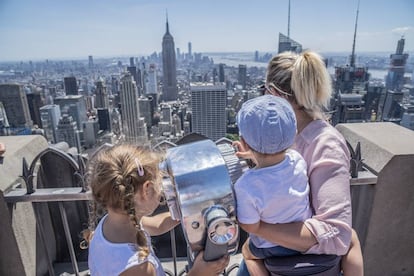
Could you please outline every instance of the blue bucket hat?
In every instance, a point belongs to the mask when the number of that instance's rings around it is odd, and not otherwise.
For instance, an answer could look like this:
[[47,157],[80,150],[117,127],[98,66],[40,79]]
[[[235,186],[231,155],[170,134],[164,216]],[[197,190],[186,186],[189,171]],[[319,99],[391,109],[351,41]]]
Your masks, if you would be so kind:
[[297,130],[296,127],[296,118],[293,110],[291,106],[285,99],[271,95],[264,95],[249,100],[244,103],[237,115],[237,122],[239,130],[239,134],[252,149],[260,153],[267,154],[274,154],[285,150],[293,144]]

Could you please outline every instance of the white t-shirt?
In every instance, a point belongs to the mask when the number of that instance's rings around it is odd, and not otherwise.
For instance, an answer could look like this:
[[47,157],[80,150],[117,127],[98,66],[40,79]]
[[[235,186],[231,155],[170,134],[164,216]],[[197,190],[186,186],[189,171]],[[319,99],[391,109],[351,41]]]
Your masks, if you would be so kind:
[[104,237],[102,227],[104,220],[108,217],[105,215],[101,220],[95,230],[94,235],[89,246],[89,252],[88,265],[90,270],[91,276],[117,276],[124,271],[133,266],[141,264],[149,261],[154,266],[157,276],[164,276],[165,274],[159,260],[155,255],[152,249],[150,236],[145,232],[147,237],[148,245],[150,249],[150,255],[145,259],[141,261],[138,257],[138,252],[134,244],[130,243],[114,243],[110,242]]
[[[244,224],[253,224],[262,221],[273,224],[280,223],[286,223],[298,221],[303,221],[312,216],[312,212],[309,203],[309,187],[308,183],[306,162],[298,152],[294,150],[287,150],[285,159],[281,162],[273,166],[262,168],[253,168],[245,172],[238,180],[235,184],[236,205],[238,221]],[[261,238],[251,233],[250,236],[251,240],[256,247],[261,248],[265,248],[272,247],[277,245]]]

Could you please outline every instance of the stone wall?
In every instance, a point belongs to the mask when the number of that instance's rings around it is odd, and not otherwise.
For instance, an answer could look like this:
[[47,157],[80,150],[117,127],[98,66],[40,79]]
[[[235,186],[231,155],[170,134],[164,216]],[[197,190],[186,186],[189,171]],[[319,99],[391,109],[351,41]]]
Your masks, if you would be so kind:
[[392,123],[359,123],[336,125],[338,129],[354,148],[360,141],[363,161],[372,172],[377,175],[377,183],[373,185],[358,186],[352,187],[353,221],[354,227],[358,233],[361,241],[364,259],[365,275],[414,275],[414,263],[413,259],[414,247],[414,131],[408,129]]

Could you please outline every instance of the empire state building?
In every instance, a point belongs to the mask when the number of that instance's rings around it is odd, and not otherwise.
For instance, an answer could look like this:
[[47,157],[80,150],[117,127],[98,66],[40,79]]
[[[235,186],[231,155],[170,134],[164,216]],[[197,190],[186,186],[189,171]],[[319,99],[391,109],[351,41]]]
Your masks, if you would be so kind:
[[162,50],[163,72],[163,91],[162,100],[167,101],[173,101],[177,100],[177,90],[176,67],[176,59],[174,41],[172,36],[169,31],[168,17],[167,16],[166,25],[166,32],[163,38],[162,45]]

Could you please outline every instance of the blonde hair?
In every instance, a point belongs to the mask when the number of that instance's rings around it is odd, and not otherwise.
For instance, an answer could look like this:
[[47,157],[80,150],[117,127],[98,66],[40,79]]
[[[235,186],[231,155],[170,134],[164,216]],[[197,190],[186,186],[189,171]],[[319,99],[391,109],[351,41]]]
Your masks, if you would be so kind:
[[[126,212],[133,225],[137,231],[136,236],[136,243],[140,253],[139,257],[144,258],[148,256],[149,250],[145,234],[141,227],[140,223],[137,219],[135,211],[134,196],[140,187],[147,181],[153,182],[156,192],[160,193],[160,185],[162,177],[159,167],[162,155],[143,147],[138,147],[133,145],[124,144],[101,150],[90,162],[90,168],[88,182],[94,199],[93,214],[91,215],[90,228],[94,229],[97,215],[97,208],[101,207],[104,209],[109,208]],[[85,237],[89,233],[84,233]]]
[[288,100],[293,100],[307,112],[312,118],[324,118],[323,111],[328,108],[332,91],[331,78],[326,68],[324,61],[320,55],[311,51],[306,51],[300,54],[292,52],[284,52],[279,54],[272,58],[268,65],[266,83],[273,83],[286,92],[294,96]]

